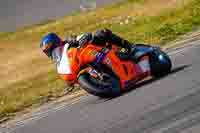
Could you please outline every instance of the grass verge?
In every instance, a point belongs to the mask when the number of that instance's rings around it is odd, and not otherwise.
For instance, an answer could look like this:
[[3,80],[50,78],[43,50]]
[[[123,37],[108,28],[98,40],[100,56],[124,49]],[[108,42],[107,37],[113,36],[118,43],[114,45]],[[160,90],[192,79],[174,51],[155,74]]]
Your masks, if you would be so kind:
[[200,6],[199,4],[200,0],[170,0],[166,2],[166,0],[126,0],[124,2],[97,9],[89,12],[76,14],[54,21],[47,22],[40,24],[24,28],[12,33],[0,33],[0,54],[1,66],[0,79],[1,83],[0,88],[0,118],[11,115],[16,112],[37,103],[41,104],[48,101],[53,97],[61,97],[64,93],[65,85],[58,77],[52,64],[39,50],[38,45],[42,36],[51,31],[55,32],[63,37],[72,33],[77,33],[90,31],[94,31],[97,29],[106,27],[111,29],[116,33],[129,40],[139,43],[147,43],[160,45],[164,46],[167,42],[171,41],[184,34],[198,28],[200,24]]

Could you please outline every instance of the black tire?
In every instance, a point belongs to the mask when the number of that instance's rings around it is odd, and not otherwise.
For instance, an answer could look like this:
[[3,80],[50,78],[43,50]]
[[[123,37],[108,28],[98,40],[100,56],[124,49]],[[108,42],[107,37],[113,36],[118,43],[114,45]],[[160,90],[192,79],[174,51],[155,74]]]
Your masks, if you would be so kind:
[[[150,55],[150,61],[151,75],[155,77],[161,77],[166,75],[170,73],[172,68],[172,63],[170,57],[164,52],[159,50],[159,51],[152,52]],[[161,55],[162,55],[162,60],[158,57]]]
[[84,73],[79,76],[78,81],[82,88],[88,92],[89,93],[96,96],[104,98],[110,97],[114,97],[119,96],[121,92],[120,91],[120,86],[119,81],[114,75],[110,75],[110,80],[113,82],[110,84],[102,84],[102,81],[99,80],[93,77],[89,74],[88,73]]

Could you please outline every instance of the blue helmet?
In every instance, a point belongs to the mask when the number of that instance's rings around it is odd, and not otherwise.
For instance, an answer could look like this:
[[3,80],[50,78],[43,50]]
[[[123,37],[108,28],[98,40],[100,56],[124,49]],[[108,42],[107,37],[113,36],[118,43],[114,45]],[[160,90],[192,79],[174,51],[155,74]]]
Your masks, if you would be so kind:
[[54,49],[62,45],[62,41],[58,35],[54,33],[50,33],[45,36],[43,38],[40,44],[40,47],[45,54],[50,58],[52,58],[52,53]]

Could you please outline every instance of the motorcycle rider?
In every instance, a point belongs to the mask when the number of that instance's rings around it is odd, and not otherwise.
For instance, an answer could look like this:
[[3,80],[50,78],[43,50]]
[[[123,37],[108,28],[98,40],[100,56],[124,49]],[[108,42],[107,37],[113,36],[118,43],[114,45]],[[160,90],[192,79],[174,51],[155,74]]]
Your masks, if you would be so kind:
[[[114,44],[121,47],[126,49],[129,55],[132,51],[131,43],[128,41],[118,36],[108,29],[103,29],[96,31],[96,33],[95,34],[89,33],[85,33],[79,36],[73,35],[64,41],[56,34],[54,33],[50,33],[43,37],[43,38],[40,44],[40,47],[45,54],[51,59],[54,61],[57,67],[57,71],[58,73],[65,82],[69,85],[73,85],[76,78],[78,67],[72,68],[72,64],[70,64],[69,58],[67,53],[70,48],[79,48],[88,42],[90,42],[95,45],[100,46],[105,46],[107,43]],[[148,57],[144,57],[138,64],[140,71],[145,72],[150,72],[149,62],[148,61]]]

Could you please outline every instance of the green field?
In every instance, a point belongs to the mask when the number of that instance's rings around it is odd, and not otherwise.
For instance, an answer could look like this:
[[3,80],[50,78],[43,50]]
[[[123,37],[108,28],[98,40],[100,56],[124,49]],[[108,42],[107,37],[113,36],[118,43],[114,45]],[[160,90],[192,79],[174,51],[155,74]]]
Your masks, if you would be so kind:
[[69,88],[59,78],[56,73],[53,64],[41,52],[39,48],[40,38],[49,32],[55,32],[64,38],[72,33],[93,32],[100,28],[110,28],[114,32],[133,42],[140,43],[146,43],[164,46],[170,41],[177,39],[180,36],[199,28],[200,24],[200,0],[125,0],[125,1],[84,13],[78,12],[55,21],[47,21],[40,24],[26,27],[15,32],[5,33],[0,33],[0,59],[1,63],[0,68],[1,69],[0,76],[1,85],[0,86],[0,118],[12,116],[15,112],[20,111],[35,104],[39,105],[52,99],[52,97],[56,98],[62,96],[64,93],[65,88]]

